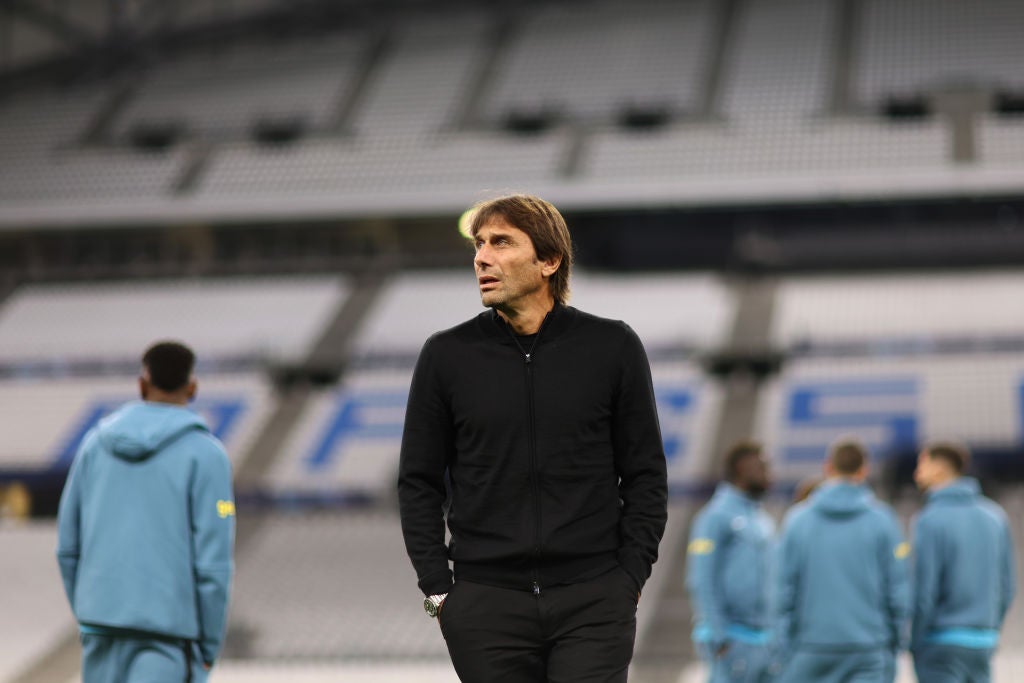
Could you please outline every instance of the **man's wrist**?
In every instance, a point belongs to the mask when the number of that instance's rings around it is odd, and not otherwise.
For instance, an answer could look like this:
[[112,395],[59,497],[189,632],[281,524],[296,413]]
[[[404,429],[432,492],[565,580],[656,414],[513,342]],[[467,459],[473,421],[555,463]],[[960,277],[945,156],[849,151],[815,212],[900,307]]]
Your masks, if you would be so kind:
[[424,608],[428,616],[432,618],[436,618],[440,612],[444,602],[447,597],[448,593],[444,593],[427,596],[424,601]]

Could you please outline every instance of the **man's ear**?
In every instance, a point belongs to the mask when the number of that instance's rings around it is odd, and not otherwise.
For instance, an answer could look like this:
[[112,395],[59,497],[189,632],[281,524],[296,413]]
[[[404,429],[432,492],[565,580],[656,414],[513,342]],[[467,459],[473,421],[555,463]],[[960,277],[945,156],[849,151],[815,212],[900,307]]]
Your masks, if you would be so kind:
[[541,260],[542,270],[542,275],[546,277],[550,277],[557,271],[561,264],[562,260],[561,254],[548,259]]
[[146,400],[148,393],[148,382],[144,377],[140,376],[138,379],[139,394],[142,400]]
[[197,381],[194,379],[190,379],[187,390],[187,397],[189,402],[193,401],[197,397],[198,387]]

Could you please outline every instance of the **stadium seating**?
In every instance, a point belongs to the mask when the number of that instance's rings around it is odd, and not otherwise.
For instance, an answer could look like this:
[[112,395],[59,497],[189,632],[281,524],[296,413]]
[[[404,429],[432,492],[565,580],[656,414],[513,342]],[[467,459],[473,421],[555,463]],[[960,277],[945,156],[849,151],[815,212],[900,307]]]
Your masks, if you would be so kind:
[[[0,311],[0,363],[9,367],[84,362],[118,364],[129,360],[134,364],[146,346],[160,338],[183,339],[202,352],[199,359],[208,368],[221,364],[294,362],[305,357],[347,296],[348,287],[340,277],[245,278],[219,281],[203,280],[77,285],[39,285],[22,287],[9,297]],[[54,329],[74,329],[74,335],[53,334]]]
[[229,656],[263,659],[399,660],[405,658],[440,659],[447,656],[443,640],[434,628],[426,628],[415,574],[406,557],[397,517],[392,513],[334,513],[324,512],[267,517],[258,539],[238,564],[233,605],[228,621],[233,640],[227,644]]
[[1012,271],[925,275],[877,275],[870,278],[831,276],[791,277],[780,285],[772,327],[772,342],[782,348],[811,347],[847,344],[866,345],[882,352],[893,345],[914,346],[925,352],[945,342],[984,343],[994,340],[1024,339],[1024,323],[1018,317],[1006,315],[1005,302],[1019,300],[1024,296],[1024,277]]
[[75,623],[65,598],[55,555],[55,525],[52,521],[46,522],[16,523],[0,521],[0,539],[4,545],[0,556],[0,572],[5,578],[0,584],[0,602],[3,606],[3,616],[0,620],[0,681],[12,680],[37,660],[44,657],[65,637],[75,631]]
[[1024,49],[1017,38],[1016,27],[1024,23],[1024,8],[1019,3],[986,0],[969,5],[953,0],[867,0],[862,3],[862,26],[856,52],[859,57],[854,83],[855,97],[864,104],[879,103],[885,96],[921,94],[937,87],[968,84],[983,87],[1022,87],[1024,78],[1018,66],[1024,59]]

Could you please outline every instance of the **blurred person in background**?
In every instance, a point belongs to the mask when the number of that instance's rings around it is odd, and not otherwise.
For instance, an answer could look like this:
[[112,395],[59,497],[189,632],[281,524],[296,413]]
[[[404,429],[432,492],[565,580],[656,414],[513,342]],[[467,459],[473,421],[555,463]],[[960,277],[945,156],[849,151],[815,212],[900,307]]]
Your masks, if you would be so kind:
[[74,460],[60,501],[58,516],[58,557],[64,588],[81,631],[83,683],[125,683],[163,681],[203,681],[218,656],[223,640],[233,565],[234,513],[230,463],[223,446],[211,433],[202,419],[186,407],[196,394],[193,351],[178,342],[160,342],[147,349],[143,357],[139,389],[142,400],[127,403],[85,435]]
[[1005,513],[999,505],[982,495],[977,480],[963,475],[971,457],[966,447],[951,443],[936,443],[921,450],[914,476],[918,487],[927,493],[926,505],[914,522],[913,539],[915,591],[911,648],[918,680],[924,683],[987,683],[990,679],[990,660],[998,643],[1001,626],[1015,594],[1016,584],[1012,538]]
[[0,519],[23,520],[30,519],[32,512],[32,496],[27,486],[19,481],[15,481],[4,487],[0,487]]
[[826,479],[807,500],[791,509],[784,520],[779,550],[779,570],[777,600],[779,650],[785,661],[779,680],[788,683],[890,683],[894,678],[896,653],[905,645],[911,599],[907,568],[908,544],[904,542],[893,510],[876,499],[865,483],[868,472],[867,450],[856,440],[844,439],[831,446],[825,466]]
[[770,598],[775,524],[759,503],[771,484],[768,465],[761,444],[753,441],[740,441],[727,452],[725,462],[725,481],[719,484],[713,497],[695,518],[688,546],[688,587],[697,617],[692,639],[709,666],[711,683],[763,683],[770,680],[774,666],[770,651]]
[[[625,323],[600,318],[567,306],[573,247],[567,226],[555,207],[536,197],[514,194],[474,206],[470,229],[475,248],[474,267],[485,313],[429,338],[421,351],[412,380],[401,450],[398,487],[403,534],[429,617],[437,617],[457,674],[464,683],[625,682],[634,646],[637,600],[654,563],[667,518],[666,467],[648,361],[639,337]],[[444,505],[450,490],[447,524],[452,538],[446,547]]]

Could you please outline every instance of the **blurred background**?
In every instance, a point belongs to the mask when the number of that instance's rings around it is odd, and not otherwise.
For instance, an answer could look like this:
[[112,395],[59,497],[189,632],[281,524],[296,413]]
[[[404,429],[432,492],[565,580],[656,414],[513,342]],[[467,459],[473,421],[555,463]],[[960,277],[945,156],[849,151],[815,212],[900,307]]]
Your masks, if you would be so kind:
[[[237,572],[224,659],[212,675],[213,683],[353,681],[456,681],[436,625],[426,618],[400,535],[394,486],[407,390],[415,357],[426,336],[480,311],[469,248],[457,231],[459,215],[477,200],[513,190],[539,194],[564,210],[579,254],[572,303],[583,310],[628,321],[641,335],[652,362],[672,490],[669,526],[641,604],[633,677],[639,683],[700,681],[689,638],[691,613],[683,588],[687,525],[718,479],[721,455],[735,439],[752,436],[767,443],[777,480],[767,505],[781,517],[800,478],[819,472],[826,445],[839,434],[856,433],[871,446],[875,489],[908,522],[921,503],[910,478],[916,451],[928,439],[953,437],[971,445],[985,490],[1008,509],[1020,549],[1024,544],[1024,3],[1014,0],[523,0],[0,0],[0,517],[0,682],[69,683],[78,680],[78,642],[55,563],[55,509],[77,441],[102,415],[133,396],[141,351],[158,338],[181,338],[199,353],[200,398],[195,405],[227,446],[235,468],[238,509]],[[1024,608],[1012,610],[996,662],[996,677],[1024,681]]]

